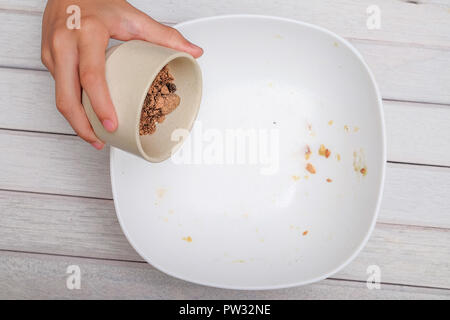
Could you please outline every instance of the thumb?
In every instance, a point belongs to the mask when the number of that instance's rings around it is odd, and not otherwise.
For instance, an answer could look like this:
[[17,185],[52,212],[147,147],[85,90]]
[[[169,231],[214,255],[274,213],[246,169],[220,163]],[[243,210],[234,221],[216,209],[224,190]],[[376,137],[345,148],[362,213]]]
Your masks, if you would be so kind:
[[136,35],[141,39],[152,43],[171,48],[178,51],[182,51],[191,54],[195,58],[200,57],[203,53],[203,49],[192,43],[185,38],[183,36],[179,31],[171,27],[162,24],[153,19],[145,14],[141,13],[133,20],[136,24]]

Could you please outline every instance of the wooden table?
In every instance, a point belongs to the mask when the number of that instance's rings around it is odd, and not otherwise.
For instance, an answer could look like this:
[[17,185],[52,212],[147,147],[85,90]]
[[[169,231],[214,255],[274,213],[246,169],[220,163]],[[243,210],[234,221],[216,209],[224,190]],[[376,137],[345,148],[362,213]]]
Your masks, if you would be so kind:
[[[169,24],[210,15],[234,13],[268,14],[288,17],[323,26],[347,38],[361,53],[375,74],[383,96],[388,138],[388,160],[385,190],[379,219],[375,230],[367,246],[351,264],[333,277],[308,286],[272,291],[234,291],[203,287],[169,277],[145,263],[130,246],[121,231],[114,211],[109,176],[109,149],[98,152],[75,136],[72,130],[55,108],[53,80],[40,62],[40,39],[41,17],[46,0],[0,0],[0,292],[0,298],[213,298],[245,299],[378,298],[450,298],[450,0],[396,1],[392,0],[254,1],[231,0],[227,1],[193,0],[184,1],[136,0],[131,3],[155,18]],[[82,271],[81,290],[69,290],[66,286],[68,265],[78,265]],[[367,267],[374,264],[381,268],[381,290],[370,290],[366,287]],[[367,7],[374,4],[381,9],[381,30],[370,30],[366,27]]]

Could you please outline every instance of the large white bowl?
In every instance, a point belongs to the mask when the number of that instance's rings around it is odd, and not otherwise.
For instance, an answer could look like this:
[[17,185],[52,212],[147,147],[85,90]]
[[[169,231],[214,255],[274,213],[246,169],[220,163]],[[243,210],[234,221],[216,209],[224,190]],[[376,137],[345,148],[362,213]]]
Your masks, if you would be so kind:
[[[139,254],[153,266],[170,275],[189,281],[210,286],[239,289],[272,289],[306,284],[326,278],[347,265],[365,245],[374,226],[381,199],[386,159],[386,147],[381,98],[373,77],[360,55],[347,41],[328,31],[312,25],[286,19],[261,16],[235,15],[194,20],[176,26],[185,36],[204,48],[205,54],[199,61],[204,77],[204,95],[198,118],[190,140],[223,138],[227,129],[256,129],[278,139],[279,169],[273,174],[262,174],[266,165],[258,163],[237,165],[225,164],[206,164],[205,154],[198,153],[197,164],[177,164],[171,160],[156,165],[116,149],[111,149],[111,180],[117,215],[125,235]],[[194,143],[186,142],[175,156],[187,155]],[[329,159],[318,155],[321,143],[332,151]],[[310,174],[305,168],[307,162],[313,164],[318,173]],[[313,153],[308,162],[303,155],[307,144]],[[363,167],[368,168],[365,176],[359,171]],[[208,143],[203,141],[204,153]]]

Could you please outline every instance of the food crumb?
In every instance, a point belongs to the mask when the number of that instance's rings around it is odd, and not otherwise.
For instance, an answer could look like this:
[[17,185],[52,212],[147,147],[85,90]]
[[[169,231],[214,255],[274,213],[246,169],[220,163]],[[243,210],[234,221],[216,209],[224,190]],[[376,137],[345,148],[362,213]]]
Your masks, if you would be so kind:
[[354,127],[354,132],[358,132],[359,131],[359,127],[355,126],[357,127]]
[[307,163],[306,168],[306,170],[312,174],[315,174],[316,173],[316,169],[315,168],[311,163]]
[[313,132],[312,127],[312,125],[308,123],[307,125],[307,129],[310,136],[314,137],[315,136],[315,132]]
[[192,242],[192,238],[189,236],[185,237],[184,237],[181,239],[187,242]]
[[238,260],[234,260],[231,262],[236,263],[245,263],[245,260],[239,259]]
[[157,194],[158,198],[162,199],[165,195],[167,191],[166,189],[162,188],[161,188],[157,190]]
[[331,183],[333,180],[329,178],[328,178],[325,180],[329,183]]
[[293,174],[292,178],[294,181],[298,181],[300,178],[300,176],[294,175]]
[[328,123],[328,125],[331,125],[329,126],[333,125],[333,120],[330,120]]
[[308,230],[307,230],[303,232],[302,235],[305,236],[308,234]]
[[325,156],[327,158],[331,155],[331,151],[329,149],[325,148],[326,147],[322,144],[321,143],[318,153],[320,154],[318,155]]
[[355,151],[353,153],[353,165],[355,172],[361,173],[364,176],[368,175],[367,174],[367,168],[366,166],[364,153],[362,149],[361,149],[359,153]]
[[344,130],[347,132],[349,132],[349,128],[348,125],[344,125]]
[[336,157],[339,162],[341,159],[341,158],[340,154],[337,154]]
[[176,109],[180,103],[180,98],[176,93],[175,95],[176,87],[174,82],[174,78],[170,73],[167,64],[158,74],[150,87],[143,104],[140,120],[139,131],[139,135],[144,135],[153,134],[156,130],[156,124],[164,121],[166,116]]
[[312,153],[309,146],[307,144],[305,152],[305,160],[309,160],[310,157]]

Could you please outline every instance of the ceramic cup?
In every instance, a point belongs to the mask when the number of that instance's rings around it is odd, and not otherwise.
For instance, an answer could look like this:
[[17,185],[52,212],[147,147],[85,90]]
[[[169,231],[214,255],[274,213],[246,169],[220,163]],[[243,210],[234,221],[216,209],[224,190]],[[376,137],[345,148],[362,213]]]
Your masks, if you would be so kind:
[[[151,162],[160,162],[170,157],[181,145],[180,141],[171,137],[175,129],[183,129],[189,133],[197,116],[200,104],[202,91],[202,80],[201,71],[195,59],[188,54],[139,40],[132,40],[110,48],[106,55],[106,79],[118,120],[118,129],[112,133],[105,130],[95,113],[85,91],[82,94],[82,102],[89,120],[98,138],[113,146],[141,157]],[[165,65],[168,65],[170,72],[174,77],[177,88],[176,94],[180,95],[180,105],[161,123],[157,124],[157,129],[152,135],[139,136],[139,129],[140,118],[144,100],[151,85],[156,76]]]

